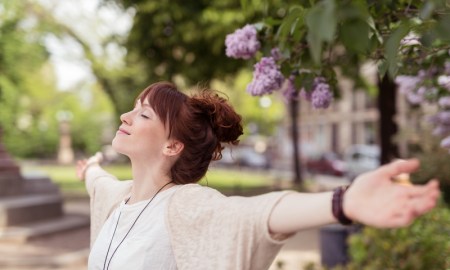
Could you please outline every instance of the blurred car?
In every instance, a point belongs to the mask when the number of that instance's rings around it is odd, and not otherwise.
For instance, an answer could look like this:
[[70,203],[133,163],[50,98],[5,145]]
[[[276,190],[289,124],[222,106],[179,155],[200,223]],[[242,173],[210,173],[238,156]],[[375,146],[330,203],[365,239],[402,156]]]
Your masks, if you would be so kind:
[[346,163],[347,169],[346,177],[352,182],[357,176],[361,174],[375,169],[380,166],[380,148],[376,145],[353,145],[345,152],[344,159]]
[[254,148],[249,146],[240,146],[232,149],[226,147],[222,152],[222,159],[216,163],[220,166],[240,166],[253,168],[264,169],[270,168],[270,161],[268,157],[264,153],[260,153],[254,150]]
[[305,163],[306,170],[310,173],[317,174],[323,174],[337,176],[346,176],[346,164],[336,153],[332,152],[328,152],[321,155],[315,158],[308,158]]

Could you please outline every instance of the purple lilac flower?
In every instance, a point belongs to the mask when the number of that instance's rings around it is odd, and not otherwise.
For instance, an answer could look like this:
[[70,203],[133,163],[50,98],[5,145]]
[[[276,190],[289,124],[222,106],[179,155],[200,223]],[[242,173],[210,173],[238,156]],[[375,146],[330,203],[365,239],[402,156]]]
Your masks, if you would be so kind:
[[444,148],[450,148],[450,136],[449,136],[445,138],[441,141],[440,146]]
[[416,91],[411,91],[407,93],[406,94],[407,99],[409,102],[410,103],[414,105],[420,105],[423,101],[424,103],[424,99],[427,89],[427,88],[423,86],[422,86]]
[[275,60],[271,57],[263,57],[260,62],[256,63],[254,66],[253,79],[247,87],[247,92],[254,96],[260,96],[265,94],[269,94],[281,87],[284,80],[284,77],[280,71],[278,66],[276,65]]
[[282,55],[279,49],[280,48],[275,48],[271,49],[271,55],[274,59],[276,61],[280,60],[282,57]]
[[433,129],[432,134],[435,136],[446,136],[450,134],[450,125],[438,125]]
[[[435,123],[447,125],[450,125],[450,111],[441,111],[434,116],[437,116],[433,119],[435,119]],[[432,118],[431,121],[433,121]]]
[[446,108],[450,108],[450,96],[445,96],[440,98],[439,97],[438,103],[440,107]]
[[442,87],[449,91],[450,91],[450,75],[448,76],[442,75],[438,77],[438,84]]
[[333,99],[333,95],[330,89],[330,85],[326,83],[324,78],[322,77],[317,77],[314,81],[313,86],[313,90],[311,94],[311,101],[313,108],[319,109],[320,108],[328,108],[330,104]]
[[407,94],[413,91],[417,88],[417,85],[423,80],[420,78],[421,77],[400,75],[395,78],[395,82],[398,86],[398,91],[399,89],[400,93]]
[[245,59],[249,59],[254,56],[256,52],[260,49],[260,43],[257,38],[257,32],[255,27],[251,25],[245,25],[242,29],[238,29],[233,33],[226,36],[225,44],[226,46],[226,55],[229,57],[238,59],[240,58]]

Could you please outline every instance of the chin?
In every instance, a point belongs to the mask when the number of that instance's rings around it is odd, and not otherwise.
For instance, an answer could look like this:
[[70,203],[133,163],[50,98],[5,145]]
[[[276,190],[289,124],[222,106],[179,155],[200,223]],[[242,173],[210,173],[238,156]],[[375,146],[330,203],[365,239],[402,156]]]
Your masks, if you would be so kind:
[[124,148],[123,144],[122,144],[116,140],[118,139],[116,138],[115,137],[112,141],[111,145],[113,150],[120,154],[128,156],[127,155],[127,154]]

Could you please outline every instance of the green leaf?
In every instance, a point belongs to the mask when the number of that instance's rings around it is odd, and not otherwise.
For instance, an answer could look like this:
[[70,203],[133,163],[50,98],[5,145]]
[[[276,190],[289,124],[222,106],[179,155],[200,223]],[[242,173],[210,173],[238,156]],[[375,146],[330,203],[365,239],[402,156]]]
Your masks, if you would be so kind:
[[386,59],[388,67],[388,73],[393,77],[397,71],[398,67],[398,56],[400,44],[401,40],[409,33],[410,29],[410,24],[407,22],[402,22],[399,26],[388,38],[385,44],[385,51]]
[[436,28],[436,31],[439,38],[447,42],[450,41],[450,15],[448,14],[441,16],[440,20],[439,18]]
[[371,34],[375,36],[379,43],[381,44],[383,43],[383,39],[376,27],[373,17],[369,16],[367,20],[367,23],[372,31]]
[[303,27],[304,23],[304,19],[303,18],[305,14],[305,10],[300,6],[293,6],[295,7],[291,8],[289,13],[282,22],[278,30],[275,38],[283,42],[287,39],[288,35],[292,35],[295,31],[295,30],[300,28]]
[[381,60],[378,64],[378,73],[380,77],[380,78],[384,77],[387,72],[388,68],[388,66],[387,61],[383,60]]
[[309,46],[309,50],[311,54],[311,56],[315,64],[320,64],[321,55],[322,51],[322,42],[318,36],[312,33],[312,31],[309,31],[307,37],[308,44]]
[[419,16],[422,20],[426,20],[426,19],[430,18],[433,12],[436,7],[436,5],[434,1],[426,1],[426,2],[422,8],[421,8],[419,12]]
[[300,89],[303,88],[307,91],[309,91],[312,89],[313,81],[314,83],[315,74],[310,72],[302,72],[297,76],[295,78],[294,83],[296,87],[296,89]]
[[337,21],[336,10],[336,6],[334,0],[326,0],[320,2],[311,8],[307,13],[306,18],[306,22],[308,29],[307,41],[308,41],[310,52],[313,60],[316,64],[320,64],[323,42],[331,42],[333,39],[336,31]]
[[348,22],[343,23],[340,29],[340,38],[345,47],[350,50],[355,52],[360,53],[364,52],[368,50],[370,44],[369,33],[369,28],[368,24],[364,21],[358,20],[346,21]]
[[319,40],[329,42],[333,40],[336,30],[337,22],[336,9],[336,5],[334,0],[324,0],[312,7],[309,11],[306,16],[306,22],[308,29],[318,36]]
[[270,27],[276,26],[281,24],[282,20],[271,18],[273,17],[269,17],[265,19],[264,19],[263,23],[268,26],[272,26]]

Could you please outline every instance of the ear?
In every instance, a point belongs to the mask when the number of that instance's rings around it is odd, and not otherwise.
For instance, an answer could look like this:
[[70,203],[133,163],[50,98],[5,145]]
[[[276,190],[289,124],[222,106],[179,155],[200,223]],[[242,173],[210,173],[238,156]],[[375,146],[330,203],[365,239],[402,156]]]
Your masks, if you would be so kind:
[[169,140],[165,146],[163,150],[163,153],[168,156],[175,156],[180,154],[184,148],[184,144],[181,142],[177,140]]

